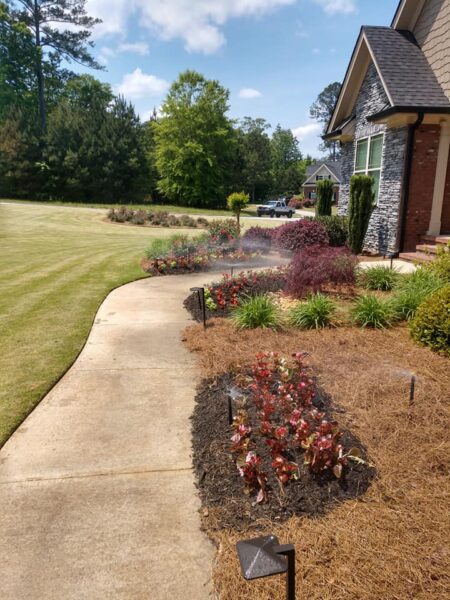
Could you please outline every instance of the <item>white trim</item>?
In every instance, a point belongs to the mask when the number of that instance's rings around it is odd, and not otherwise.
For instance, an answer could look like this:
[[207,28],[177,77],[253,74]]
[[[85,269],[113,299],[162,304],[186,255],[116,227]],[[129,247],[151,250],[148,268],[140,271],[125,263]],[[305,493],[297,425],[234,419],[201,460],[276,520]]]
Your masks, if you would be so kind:
[[304,185],[309,182],[311,178],[315,176],[320,170],[321,168],[325,167],[334,179],[336,183],[337,182],[340,183],[340,181],[336,176],[329,168],[325,163],[322,163],[312,175],[305,181]]
[[450,150],[450,122],[446,121],[441,123],[440,137],[434,186],[432,204],[432,209],[430,219],[429,227],[427,235],[438,236],[441,232],[441,226],[442,214],[445,191],[446,179]]
[[385,92],[388,98],[391,105],[392,106],[394,106],[394,102],[392,97],[386,84],[378,64],[365,34],[366,33],[362,33],[364,38],[369,52],[372,60],[376,68],[379,77],[382,83]]
[[[423,8],[425,0],[403,0],[402,4],[399,8],[391,26],[395,29],[406,29],[413,32]],[[406,11],[411,9],[414,1],[415,3],[414,11],[408,20],[408,17]],[[404,22],[406,19],[406,23],[402,22],[400,26],[400,23],[403,19]]]
[[[380,132],[375,134],[357,139],[355,139],[355,148],[354,157],[353,174],[361,174],[368,175],[374,171],[379,171],[380,175],[378,191],[378,195],[375,199],[377,206],[380,192],[383,175],[384,157],[384,150],[385,136],[384,132]],[[382,149],[380,167],[373,169],[369,169],[370,152],[372,139],[376,137],[382,137]],[[356,170],[357,150],[357,143],[365,140],[369,141],[368,142],[367,149],[366,164],[364,169],[360,169]]]
[[328,128],[328,132],[330,132],[334,129],[337,116],[339,113],[343,99],[346,93],[348,84],[355,64],[359,54],[363,40],[363,36],[361,34],[355,48],[354,53],[347,72],[346,77],[343,83],[335,109],[331,120]]
[[[350,108],[342,118],[342,120],[350,115],[355,103],[371,61],[374,63],[378,75],[382,83],[385,92],[391,105],[394,106],[393,100],[382,75],[364,31],[362,31],[359,38],[356,46],[341,89],[338,100],[326,133],[330,133],[335,129],[337,120],[340,114],[344,100],[348,95],[348,90],[350,82],[353,78],[353,72],[356,66],[357,61],[361,62],[360,68],[362,72],[356,82],[353,82],[352,89],[352,93],[349,97]],[[368,55],[362,63],[361,53],[364,48]]]

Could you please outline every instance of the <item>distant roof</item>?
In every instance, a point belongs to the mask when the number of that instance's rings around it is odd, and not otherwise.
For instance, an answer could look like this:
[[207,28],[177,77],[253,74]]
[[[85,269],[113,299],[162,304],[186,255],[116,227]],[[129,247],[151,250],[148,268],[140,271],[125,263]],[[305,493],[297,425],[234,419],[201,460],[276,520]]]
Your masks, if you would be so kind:
[[306,174],[306,181],[312,176],[324,165],[328,168],[338,181],[341,181],[341,161],[316,161],[307,167]]
[[384,84],[387,89],[387,94],[393,106],[419,108],[438,107],[449,108],[450,104],[431,67],[412,33],[408,31],[400,31],[387,27],[362,27]]

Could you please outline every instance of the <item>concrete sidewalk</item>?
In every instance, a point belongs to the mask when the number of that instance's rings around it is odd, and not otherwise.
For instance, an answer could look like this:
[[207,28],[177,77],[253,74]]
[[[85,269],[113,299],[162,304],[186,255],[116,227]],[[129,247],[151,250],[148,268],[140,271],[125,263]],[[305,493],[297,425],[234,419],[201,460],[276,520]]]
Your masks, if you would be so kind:
[[210,582],[213,548],[200,531],[199,507],[191,465],[190,416],[194,406],[195,387],[199,379],[194,359],[182,346],[180,333],[190,319],[181,304],[190,287],[211,280],[211,273],[200,275],[147,279],[129,284],[111,293],[100,308],[85,348],[71,369],[25,421],[0,452],[0,571],[2,600],[104,600],[108,599],[199,600],[210,598]]

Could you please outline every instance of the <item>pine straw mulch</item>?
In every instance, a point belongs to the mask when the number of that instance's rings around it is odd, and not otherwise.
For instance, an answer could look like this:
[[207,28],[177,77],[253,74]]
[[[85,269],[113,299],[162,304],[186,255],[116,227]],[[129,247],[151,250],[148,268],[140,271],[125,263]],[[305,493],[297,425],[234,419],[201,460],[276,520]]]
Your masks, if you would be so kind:
[[[274,533],[282,543],[294,543],[297,550],[297,597],[312,600],[447,600],[450,596],[450,520],[449,516],[450,496],[449,462],[450,450],[450,361],[411,343],[406,326],[378,332],[348,328],[303,332],[237,331],[229,321],[217,319],[210,322],[205,333],[199,325],[187,327],[185,341],[190,350],[198,353],[205,377],[213,377],[252,363],[256,352],[266,350],[289,354],[296,351],[309,351],[311,364],[324,390],[343,411],[338,421],[362,441],[376,467],[378,476],[362,497],[344,502],[320,518],[294,517],[281,524],[269,520],[261,523],[263,533]],[[254,531],[218,530],[212,508],[203,518],[204,527],[219,547],[214,576],[216,594],[222,600],[273,600],[284,597],[284,578],[273,578],[247,583],[242,579],[235,549],[236,540],[254,536]],[[418,377],[414,405],[409,405],[409,385],[412,372]]]

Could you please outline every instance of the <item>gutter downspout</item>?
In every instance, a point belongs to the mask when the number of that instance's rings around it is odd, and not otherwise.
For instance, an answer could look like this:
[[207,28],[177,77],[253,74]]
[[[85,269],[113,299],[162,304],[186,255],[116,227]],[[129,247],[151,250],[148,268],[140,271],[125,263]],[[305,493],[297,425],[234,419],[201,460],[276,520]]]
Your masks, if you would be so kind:
[[405,231],[409,196],[414,149],[414,145],[415,133],[422,123],[424,119],[424,112],[420,111],[414,124],[410,125],[408,131],[407,145],[405,161],[405,171],[404,180],[399,215],[399,226],[396,243],[395,254],[398,254],[402,251],[405,239]]

